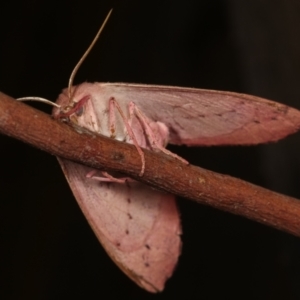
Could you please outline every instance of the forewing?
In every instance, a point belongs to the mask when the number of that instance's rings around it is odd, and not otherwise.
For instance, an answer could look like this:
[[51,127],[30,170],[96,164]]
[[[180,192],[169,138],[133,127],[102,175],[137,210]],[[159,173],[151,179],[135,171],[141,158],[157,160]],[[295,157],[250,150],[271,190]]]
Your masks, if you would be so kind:
[[264,143],[278,140],[300,129],[300,111],[282,104],[253,96],[229,92],[161,86],[126,84],[90,84],[86,83],[78,86],[78,91],[83,90],[106,102],[111,97],[122,103],[134,102],[144,114],[153,120],[162,122],[170,129],[170,143],[192,145],[239,145]]
[[172,274],[180,254],[181,245],[180,236],[180,220],[174,196],[156,190],[137,182],[132,182],[123,184],[100,182],[85,176],[93,169],[62,159],[58,159],[80,207],[99,240],[110,256],[127,275],[140,286],[151,292],[163,291],[165,282]]

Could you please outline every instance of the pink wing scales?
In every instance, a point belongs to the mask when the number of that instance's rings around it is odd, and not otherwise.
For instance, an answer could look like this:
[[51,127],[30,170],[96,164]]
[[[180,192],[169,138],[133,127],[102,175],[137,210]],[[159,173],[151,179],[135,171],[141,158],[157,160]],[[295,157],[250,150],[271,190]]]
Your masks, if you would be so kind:
[[[151,188],[138,182],[116,183],[107,183],[86,177],[92,169],[63,159],[58,159],[79,205],[99,240],[110,256],[127,275],[140,286],[151,292],[162,291],[166,280],[171,276],[176,265],[181,248],[180,230],[180,219],[174,196]],[[72,101],[77,102],[85,97],[90,96],[83,107],[73,112],[69,117],[72,122],[96,132],[110,136],[108,110],[110,97],[106,99],[98,99],[97,95],[91,94],[83,89],[79,92],[76,90],[71,101],[66,94],[61,94],[57,102],[62,106],[62,110],[54,110],[54,115],[59,115],[68,105],[72,105]],[[117,138],[123,140],[127,137],[124,133],[124,125],[117,114],[116,121],[117,125],[115,133]],[[139,123],[134,119],[133,129],[141,143],[145,136]],[[128,112],[128,103],[119,102],[125,116]]]
[[58,159],[80,207],[99,240],[110,256],[127,275],[140,286],[151,292],[163,291],[165,282],[173,273],[181,249],[180,232],[180,222],[179,215],[173,195],[163,193],[137,182],[132,182],[124,184],[114,183],[105,183],[85,177],[91,169],[63,159]]
[[77,87],[76,94],[87,93],[99,98],[98,100],[105,102],[109,97],[113,97],[118,101],[126,103],[133,101],[148,118],[157,121],[163,122],[170,129],[170,137],[169,142],[175,144],[198,145],[247,145],[276,141],[300,129],[300,112],[288,106],[261,98],[237,93],[174,87],[130,84],[109,84],[100,83],[94,84],[84,83]]
[[[183,88],[126,84],[105,84],[99,83],[93,84],[85,83],[76,87],[74,103],[89,95],[91,101],[87,101],[85,109],[90,113],[80,116],[80,111],[69,119],[89,129],[109,136],[107,109],[109,100],[112,96],[121,105],[124,112],[128,112],[128,105],[132,100],[139,109],[151,121],[164,123],[170,132],[169,143],[192,145],[231,145],[254,144],[275,141],[299,129],[300,125],[300,112],[287,106],[257,97],[227,92]],[[167,278],[171,276],[180,253],[181,244],[179,236],[180,232],[180,219],[173,196],[167,195],[138,183],[120,184],[99,182],[86,177],[90,169],[80,165],[59,159],[65,174],[80,206],[101,243],[112,258],[127,275],[139,285],[151,292],[161,291]],[[116,138],[124,141],[124,130],[122,125],[117,124]],[[65,91],[59,98],[58,102],[63,106],[68,104],[69,100]],[[137,133],[142,132],[141,128],[135,128]],[[60,114],[54,110],[54,115]]]

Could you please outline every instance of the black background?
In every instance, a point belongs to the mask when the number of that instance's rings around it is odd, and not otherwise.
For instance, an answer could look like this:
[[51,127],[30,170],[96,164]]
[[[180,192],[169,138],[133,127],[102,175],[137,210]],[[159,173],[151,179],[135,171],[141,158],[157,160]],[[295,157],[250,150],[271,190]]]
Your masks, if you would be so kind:
[[[54,100],[67,83],[72,69],[93,38],[110,8],[115,9],[100,39],[80,70],[75,81],[125,82],[170,85],[233,91],[252,94],[281,102],[300,109],[300,4],[298,0],[292,1],[255,0],[251,1],[168,0],[136,1],[40,1],[31,0],[1,3],[0,36],[1,41],[0,64],[0,90],[14,97],[35,95]],[[143,291],[123,275],[103,250],[80,211],[55,158],[10,138],[1,135],[0,187],[1,255],[1,293],[5,293],[5,299],[40,299],[91,298],[102,299],[108,296],[128,297],[135,299],[186,297],[204,299],[294,299],[300,299],[300,239],[245,219],[182,199],[178,200],[182,216],[183,236],[183,251],[173,277],[168,281],[164,292],[155,296]],[[169,147],[192,163],[211,170],[235,176],[281,193],[300,198],[300,137],[299,133],[278,143],[253,147],[223,147],[201,148]],[[50,113],[51,109],[40,104],[29,104]]]

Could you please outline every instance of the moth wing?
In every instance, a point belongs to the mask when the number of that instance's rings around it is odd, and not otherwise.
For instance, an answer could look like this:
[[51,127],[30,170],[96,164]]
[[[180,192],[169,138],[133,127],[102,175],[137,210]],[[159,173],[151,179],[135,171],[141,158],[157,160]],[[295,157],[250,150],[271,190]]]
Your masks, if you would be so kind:
[[279,103],[253,96],[238,93],[209,90],[151,85],[121,84],[105,84],[101,83],[95,84],[85,83],[77,87],[79,91],[83,89],[92,95],[99,98],[100,102],[107,101],[111,96],[121,103],[128,103],[132,101],[138,106],[143,113],[153,120],[162,122],[170,129],[170,143],[191,145],[248,145],[275,141],[297,131],[300,127],[300,111]]
[[172,274],[181,251],[181,243],[180,236],[181,232],[179,215],[174,196],[153,189],[138,182],[132,182],[124,184],[116,183],[105,183],[86,177],[87,173],[93,169],[62,159],[58,158],[67,179],[80,207],[99,240],[107,252],[117,265],[138,285],[151,292],[162,291],[166,281]]

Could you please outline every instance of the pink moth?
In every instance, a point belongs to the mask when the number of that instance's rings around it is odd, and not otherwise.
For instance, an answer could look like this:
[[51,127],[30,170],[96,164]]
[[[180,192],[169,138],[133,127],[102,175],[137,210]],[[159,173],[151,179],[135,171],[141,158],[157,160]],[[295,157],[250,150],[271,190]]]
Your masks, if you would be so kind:
[[[183,161],[185,161],[164,148],[168,143],[190,145],[250,145],[278,140],[297,130],[300,126],[300,111],[278,103],[253,96],[229,92],[165,86],[145,85],[117,83],[86,83],[73,87],[72,82],[77,69],[97,39],[110,14],[110,12],[91,45],[72,73],[68,87],[59,97],[53,113],[54,117],[64,119],[95,132],[123,141],[134,144],[141,159],[141,177],[146,166],[143,156],[142,148],[165,152]],[[163,291],[166,280],[172,275],[181,251],[180,236],[181,232],[180,219],[174,196],[154,189],[143,184],[117,174],[108,174],[64,159],[58,158],[62,168],[80,207],[99,240],[114,262],[138,285],[150,292]]]

